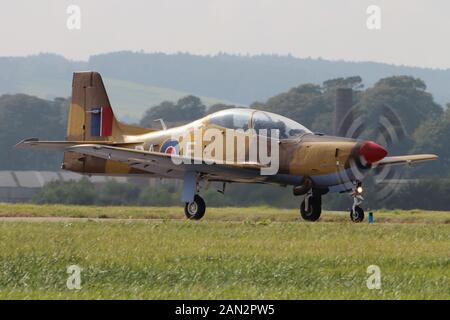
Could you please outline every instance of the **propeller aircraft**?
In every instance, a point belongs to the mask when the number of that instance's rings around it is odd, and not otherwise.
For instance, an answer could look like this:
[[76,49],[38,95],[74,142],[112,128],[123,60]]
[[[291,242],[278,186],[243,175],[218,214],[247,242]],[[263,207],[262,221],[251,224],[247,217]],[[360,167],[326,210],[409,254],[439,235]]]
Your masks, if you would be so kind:
[[226,183],[254,183],[292,186],[294,196],[304,196],[299,209],[302,218],[308,221],[319,220],[322,210],[322,195],[335,192],[348,192],[354,197],[350,215],[351,221],[358,222],[364,220],[364,211],[361,206],[362,198],[362,179],[375,168],[433,160],[437,159],[436,155],[430,154],[387,156],[387,150],[375,142],[313,133],[302,125],[288,118],[273,113],[245,108],[235,108],[220,111],[185,125],[159,130],[134,126],[120,122],[115,117],[100,74],[96,72],[76,72],[73,77],[71,106],[69,110],[66,141],[41,141],[35,138],[26,139],[18,143],[15,147],[64,151],[62,169],[88,175],[140,175],[149,177],[183,179],[182,200],[185,204],[185,214],[189,219],[198,220],[204,216],[206,208],[205,202],[199,194],[202,187],[210,182],[222,183],[224,192]]

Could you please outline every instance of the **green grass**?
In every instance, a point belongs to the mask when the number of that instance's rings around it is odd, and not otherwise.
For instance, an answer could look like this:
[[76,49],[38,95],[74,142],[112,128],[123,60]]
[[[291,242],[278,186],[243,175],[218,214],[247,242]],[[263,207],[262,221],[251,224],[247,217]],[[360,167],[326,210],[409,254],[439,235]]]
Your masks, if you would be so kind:
[[[108,207],[102,206],[54,205],[14,204],[0,203],[0,217],[63,217],[86,218],[106,218],[137,219],[184,219],[183,207],[152,207],[112,206]],[[262,206],[251,207],[238,207],[208,208],[205,216],[202,220],[213,221],[254,221],[267,220],[284,222],[295,221],[299,221],[299,214],[298,209],[284,209]],[[376,222],[391,223],[416,223],[433,224],[437,223],[450,224],[450,212],[438,211],[408,210],[375,210],[374,214]],[[321,222],[345,222],[349,220],[349,214],[346,212],[340,212],[324,211],[321,218]]]
[[[204,221],[194,222],[181,219],[180,208],[147,208],[11,205],[1,204],[0,216],[51,216],[137,218],[162,218],[157,220],[121,220],[113,219],[73,221],[0,221],[0,298],[79,298],[194,299],[198,298],[253,299],[326,299],[330,298],[367,299],[450,299],[450,235],[449,212],[410,212],[376,213],[374,225],[348,223],[348,217],[334,213],[324,213],[323,222],[308,223],[297,220],[295,211],[261,207],[245,208],[209,208]],[[66,288],[67,266],[75,264],[81,266],[82,290],[71,291]],[[369,290],[366,286],[367,266],[377,264],[382,271],[382,290]],[[396,221],[387,221],[390,214]]]

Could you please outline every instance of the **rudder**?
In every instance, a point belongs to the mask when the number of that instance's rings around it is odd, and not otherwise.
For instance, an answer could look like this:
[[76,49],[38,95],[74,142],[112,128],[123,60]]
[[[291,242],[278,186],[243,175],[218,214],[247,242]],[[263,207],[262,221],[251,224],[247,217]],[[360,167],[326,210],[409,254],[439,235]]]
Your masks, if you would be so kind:
[[73,74],[72,91],[72,98],[69,111],[66,140],[73,141],[120,141],[122,137],[120,132],[118,132],[115,118],[100,74],[96,72],[76,72]]
[[[115,118],[107,93],[100,74],[96,72],[75,72],[73,75],[71,104],[69,109],[66,139],[68,141],[92,143],[101,143],[101,141],[106,141],[110,143],[124,143],[124,136],[137,135],[145,134],[156,130],[128,125],[120,122]],[[64,159],[62,168],[73,171],[88,173],[105,173],[105,166],[106,160],[94,157],[71,152],[64,152]]]

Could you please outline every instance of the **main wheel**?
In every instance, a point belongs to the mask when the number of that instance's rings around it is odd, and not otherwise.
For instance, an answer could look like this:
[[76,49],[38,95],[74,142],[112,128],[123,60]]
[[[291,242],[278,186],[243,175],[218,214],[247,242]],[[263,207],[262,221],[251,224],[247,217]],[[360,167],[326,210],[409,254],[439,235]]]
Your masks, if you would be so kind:
[[364,211],[361,207],[357,206],[355,206],[355,210],[351,209],[350,213],[350,217],[353,222],[360,222],[364,220]]
[[199,220],[203,217],[205,213],[206,207],[204,200],[198,195],[195,195],[193,201],[191,202],[187,202],[185,205],[185,214],[188,219],[195,220]]
[[319,219],[321,214],[321,196],[319,195],[314,195],[309,198],[308,204],[308,208],[306,208],[305,200],[302,201],[300,208],[300,212],[303,219],[307,221],[315,221]]

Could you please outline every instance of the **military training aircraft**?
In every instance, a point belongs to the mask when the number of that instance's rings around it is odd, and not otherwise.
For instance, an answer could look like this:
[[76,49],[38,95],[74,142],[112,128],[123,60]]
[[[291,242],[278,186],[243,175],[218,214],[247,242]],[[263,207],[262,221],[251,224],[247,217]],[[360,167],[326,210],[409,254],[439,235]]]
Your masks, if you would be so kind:
[[[223,110],[182,126],[167,129],[161,120],[162,130],[139,127],[122,123],[115,118],[100,74],[95,72],[76,72],[73,77],[72,98],[69,112],[66,141],[40,141],[36,138],[26,139],[16,144],[18,148],[57,150],[64,152],[62,169],[89,175],[145,175],[150,177],[183,179],[182,200],[185,204],[186,218],[197,220],[202,218],[206,209],[204,201],[198,193],[211,182],[220,183],[224,192],[226,183],[259,183],[293,187],[293,195],[304,195],[300,210],[302,218],[309,221],[317,221],[321,215],[322,195],[333,192],[349,192],[353,198],[353,205],[350,211],[351,221],[358,222],[364,220],[364,212],[361,206],[362,180],[372,169],[389,166],[437,159],[436,155],[429,154],[397,156],[387,156],[387,151],[376,142],[315,134],[297,122],[276,114],[245,108],[236,108]],[[214,130],[214,139],[205,139],[208,129]],[[270,155],[270,163],[262,158],[261,149]],[[276,172],[262,173],[275,163]],[[214,149],[211,145],[220,140],[224,144]],[[236,130],[235,136],[228,136],[225,130]],[[244,146],[235,144],[236,140],[244,141]],[[257,156],[250,158],[252,150],[256,150]],[[231,158],[224,159],[225,155],[232,154]],[[268,133],[276,128],[277,133]]]

